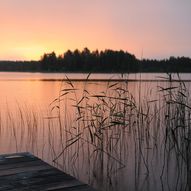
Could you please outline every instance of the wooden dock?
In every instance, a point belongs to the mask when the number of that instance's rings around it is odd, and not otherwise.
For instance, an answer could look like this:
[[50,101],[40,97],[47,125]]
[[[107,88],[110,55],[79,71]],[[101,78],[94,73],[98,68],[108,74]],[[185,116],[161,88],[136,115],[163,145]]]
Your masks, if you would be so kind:
[[71,176],[55,168],[29,153],[15,153],[17,154],[12,154],[0,155],[0,191],[96,191],[86,184],[83,183]]

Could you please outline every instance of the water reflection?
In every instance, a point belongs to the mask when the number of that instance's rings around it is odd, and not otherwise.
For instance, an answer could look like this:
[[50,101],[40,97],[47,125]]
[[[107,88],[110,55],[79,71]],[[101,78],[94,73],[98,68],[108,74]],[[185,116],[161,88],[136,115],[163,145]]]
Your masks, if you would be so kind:
[[0,148],[1,153],[28,151],[84,181],[104,190],[116,190],[120,191],[131,190],[189,190],[190,170],[190,119],[191,113],[189,97],[184,85],[176,82],[171,83],[154,81],[156,82],[139,81],[137,82],[128,81],[120,82],[94,82],[66,81],[62,83],[59,81],[32,81],[28,80],[16,81],[8,81],[4,80],[0,81],[1,89],[0,95],[1,99]]

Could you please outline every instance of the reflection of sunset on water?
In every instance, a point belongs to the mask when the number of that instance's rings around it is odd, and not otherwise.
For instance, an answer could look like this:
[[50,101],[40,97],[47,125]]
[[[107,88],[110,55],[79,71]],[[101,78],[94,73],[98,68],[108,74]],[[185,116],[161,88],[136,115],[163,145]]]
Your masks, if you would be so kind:
[[[186,164],[181,158],[173,157],[175,154],[171,147],[169,152],[164,142],[164,138],[167,127],[174,128],[174,122],[178,119],[173,117],[178,114],[183,105],[186,109],[182,112],[190,112],[190,107],[185,106],[186,92],[190,90],[189,81],[181,82],[172,82],[164,81],[165,74],[132,74],[125,76],[123,82],[121,74],[93,74],[89,76],[90,80],[87,80],[87,74],[67,74],[69,79],[79,79],[77,80],[66,80],[66,76],[61,73],[37,73],[1,72],[0,79],[0,153],[30,152],[51,164],[55,165],[62,170],[97,188],[102,188],[109,191],[114,190],[123,191],[128,189],[135,190],[137,186],[149,190],[161,190],[161,174],[163,171],[165,177],[162,183],[174,189],[174,183],[179,175],[178,171],[180,170],[187,175]],[[168,121],[168,99],[172,98],[178,101],[178,105],[171,101],[170,110],[172,126],[165,126]],[[180,176],[181,180],[177,181],[177,188],[186,184],[184,176]],[[191,80],[188,74],[181,74],[184,79]],[[169,159],[165,152],[168,152],[173,156]],[[186,130],[182,128],[185,137],[187,137]],[[149,170],[149,178],[144,174],[148,172],[146,166]],[[163,166],[163,164],[170,160],[170,164]],[[180,162],[182,166],[175,168]],[[156,80],[163,76],[163,80]],[[183,117],[189,117],[191,115],[183,115]],[[190,122],[186,118],[185,123]],[[149,189],[146,184],[150,184]],[[179,135],[182,136],[182,130]],[[177,77],[174,73],[173,77]],[[187,90],[183,90],[186,86]]]

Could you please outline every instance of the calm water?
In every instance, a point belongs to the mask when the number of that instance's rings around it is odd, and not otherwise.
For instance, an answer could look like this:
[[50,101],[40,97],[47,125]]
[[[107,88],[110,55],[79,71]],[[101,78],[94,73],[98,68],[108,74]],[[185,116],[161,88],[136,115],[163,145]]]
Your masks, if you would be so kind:
[[[163,124],[162,120],[157,117],[155,121],[141,118],[135,119],[135,112],[141,103],[147,110],[151,110],[151,116],[157,106],[154,101],[163,99],[159,91],[160,87],[168,87],[166,80],[167,74],[133,74],[129,75],[109,74],[94,74],[89,77],[89,82],[82,81],[87,78],[87,74],[16,73],[0,72],[0,113],[0,154],[6,153],[28,151],[38,156],[48,162],[86,182],[98,188],[104,188],[104,190],[115,190],[119,191],[132,190],[173,190],[181,188],[183,191],[189,188],[179,186],[186,184],[186,179],[185,166],[182,168],[177,168],[176,157],[174,153],[168,153],[168,159],[162,160],[166,157],[163,151],[164,147],[159,148],[159,144],[164,142],[163,138],[159,139],[159,143],[154,143],[156,137],[162,136],[163,132],[158,133],[153,131],[161,131]],[[91,105],[91,115],[98,121],[102,119],[100,123],[96,121],[97,125],[103,127],[108,119],[104,118],[109,113],[114,112],[112,102],[109,110],[104,107],[104,112],[99,109],[104,104],[101,99],[94,95],[106,95],[102,92],[107,92],[107,96],[111,97],[108,102],[117,95],[112,91],[117,87],[118,96],[124,96],[121,88],[128,90],[127,95],[133,97],[130,101],[134,100],[138,104],[136,109],[132,108],[130,118],[125,123],[126,129],[107,130],[102,146],[96,136],[103,136],[94,129],[90,130],[89,119],[90,111],[84,110],[83,106]],[[183,74],[181,79],[186,81],[187,89],[190,89],[191,74]],[[120,102],[115,101],[116,106],[115,110],[119,111],[114,120],[122,120],[118,115],[121,115],[121,107]],[[61,81],[67,77],[74,80],[73,82]],[[157,129],[147,129],[147,122]],[[132,80],[127,82],[117,81],[123,78]],[[90,125],[95,126],[95,121],[92,117]],[[139,134],[143,134],[144,141],[140,140]],[[151,138],[153,132],[157,134],[155,138]],[[82,116],[86,116],[86,120],[81,120]],[[175,74],[174,79],[179,79]],[[151,141],[147,144],[147,138]],[[97,152],[102,149],[105,152]],[[103,80],[110,80],[109,83]],[[177,86],[177,82],[172,85]],[[78,135],[83,137],[78,139]],[[108,145],[113,145],[110,149]],[[153,150],[153,145],[157,146]],[[60,96],[60,99],[54,100]],[[92,138],[92,132],[95,138]],[[83,107],[75,107],[79,105]],[[139,128],[135,130],[135,126]]]

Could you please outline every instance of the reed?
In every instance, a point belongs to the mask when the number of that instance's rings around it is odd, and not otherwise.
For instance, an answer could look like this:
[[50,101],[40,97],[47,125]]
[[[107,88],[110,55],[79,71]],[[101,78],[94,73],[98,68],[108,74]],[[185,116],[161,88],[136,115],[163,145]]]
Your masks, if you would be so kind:
[[[169,73],[164,82],[158,85],[157,89],[145,89],[142,81],[136,82],[137,86],[132,89],[131,84],[123,75],[124,82],[115,82],[111,81],[93,84],[94,90],[91,89],[92,83],[88,81],[89,74],[83,84],[83,89],[80,89],[79,82],[74,82],[69,79],[61,84],[60,91],[58,97],[50,104],[50,108],[44,113],[40,108],[36,107],[32,108],[26,105],[17,104],[17,108],[14,112],[7,106],[7,110],[0,113],[0,134],[1,138],[6,137],[10,142],[6,142],[5,147],[14,146],[14,151],[28,151],[42,158],[48,162],[53,161],[54,165],[90,184],[102,190],[115,191],[123,191],[127,189],[134,190],[171,190],[191,190],[191,99],[187,85],[182,81],[178,75],[179,80],[173,81],[173,76]],[[100,91],[96,91],[96,86],[99,86]]]
[[[128,84],[128,79],[122,83],[118,83],[108,82],[105,91],[94,93],[89,92],[88,88],[88,77],[80,96],[80,91],[70,79],[64,86],[58,99],[53,102],[54,107],[59,111],[59,120],[67,121],[67,117],[60,111],[66,112],[61,106],[65,105],[68,100],[72,103],[74,118],[70,128],[62,127],[63,123],[60,123],[62,134],[66,134],[65,139],[62,139],[62,149],[55,157],[54,162],[57,162],[61,156],[67,157],[76,170],[80,170],[80,166],[86,165],[89,176],[89,183],[96,184],[101,184],[104,190],[116,190],[115,180],[118,178],[120,173],[130,169],[130,173],[134,178],[134,189],[139,190],[146,185],[150,180],[151,183],[155,177],[161,184],[157,186],[166,190],[190,190],[190,143],[191,139],[190,120],[191,109],[189,92],[184,83],[180,78],[178,83],[173,82],[171,74],[167,77],[168,81],[165,87],[159,86],[157,92],[158,96],[157,99],[149,99],[149,94],[143,100],[140,88],[136,99],[129,91]],[[172,168],[176,167],[174,178],[172,176]],[[128,160],[134,167],[128,167]],[[158,163],[156,158],[160,158]],[[172,182],[176,182],[175,186]]]

